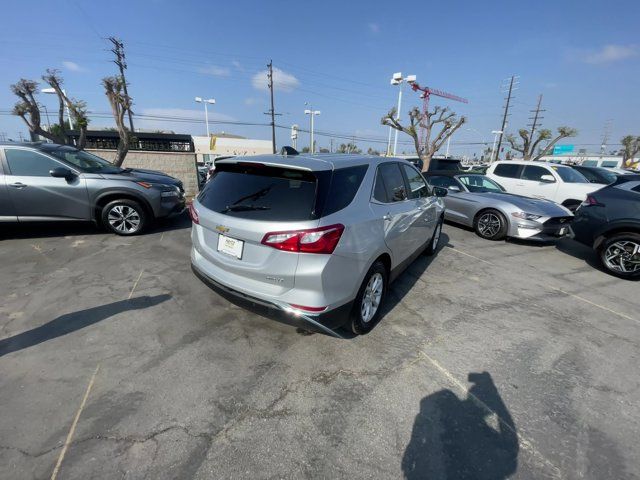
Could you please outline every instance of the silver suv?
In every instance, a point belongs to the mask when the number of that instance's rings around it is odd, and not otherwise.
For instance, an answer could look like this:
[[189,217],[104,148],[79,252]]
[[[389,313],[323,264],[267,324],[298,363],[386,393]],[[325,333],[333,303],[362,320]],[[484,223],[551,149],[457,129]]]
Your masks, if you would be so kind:
[[442,227],[444,205],[440,197],[446,195],[446,189],[430,189],[417,169],[405,160],[357,155],[265,155],[248,157],[237,157],[217,162],[214,174],[189,209],[193,221],[191,261],[194,274],[217,291],[289,314],[288,318],[297,318],[318,329],[339,336],[334,329],[347,324],[356,335],[368,332],[380,318],[381,308],[389,283],[422,252],[432,254],[436,251]]
[[155,219],[179,213],[185,210],[184,188],[180,181],[161,172],[118,167],[99,157],[71,147],[45,143],[9,143],[0,143],[0,222],[65,221],[93,221],[101,224],[110,231],[119,235],[134,235],[139,233]]

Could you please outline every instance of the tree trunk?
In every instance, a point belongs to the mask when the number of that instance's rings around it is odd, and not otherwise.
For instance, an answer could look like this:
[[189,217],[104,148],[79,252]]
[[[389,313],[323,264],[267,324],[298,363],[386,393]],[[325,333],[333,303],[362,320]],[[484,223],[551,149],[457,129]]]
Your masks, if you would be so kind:
[[76,147],[79,150],[84,150],[86,146],[87,136],[87,128],[85,125],[84,127],[80,127],[79,132],[79,136],[78,141]]
[[116,157],[114,161],[114,165],[118,167],[122,166],[129,149],[129,134],[127,130],[125,134],[121,133],[119,142],[117,148],[117,153]]

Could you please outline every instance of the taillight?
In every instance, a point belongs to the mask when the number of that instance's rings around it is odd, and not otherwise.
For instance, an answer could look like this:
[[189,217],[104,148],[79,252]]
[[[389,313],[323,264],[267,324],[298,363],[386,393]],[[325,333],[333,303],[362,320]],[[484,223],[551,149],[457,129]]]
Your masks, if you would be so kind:
[[199,217],[197,212],[193,204],[194,203],[190,203],[188,207],[189,214],[191,219],[193,223],[198,224],[199,224]]
[[319,313],[324,311],[328,308],[326,306],[324,307],[313,307],[294,304],[290,304],[290,306],[296,309],[313,313]]
[[593,206],[600,205],[600,204],[593,196],[589,195],[587,195],[586,200],[582,202],[581,206]]
[[270,232],[264,235],[261,243],[268,246],[281,250],[295,252],[308,253],[331,254],[335,249],[340,239],[345,227],[341,223],[329,226],[303,230],[278,232]]

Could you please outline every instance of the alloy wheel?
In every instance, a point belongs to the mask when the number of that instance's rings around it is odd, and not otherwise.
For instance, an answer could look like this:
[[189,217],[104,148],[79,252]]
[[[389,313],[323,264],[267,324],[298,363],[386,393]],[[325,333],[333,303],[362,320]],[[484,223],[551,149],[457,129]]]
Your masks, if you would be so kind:
[[383,277],[380,273],[376,273],[370,277],[363,295],[361,305],[361,317],[363,322],[367,323],[373,319],[379,307],[381,301],[384,285],[384,281]]
[[501,222],[500,218],[496,215],[492,213],[484,213],[478,220],[478,230],[481,235],[488,238],[494,237],[501,229]]
[[140,227],[141,219],[139,213],[133,208],[127,205],[115,205],[108,211],[108,222],[114,230],[124,233],[135,233]]
[[634,241],[620,240],[610,245],[606,250],[603,257],[605,264],[610,270],[623,273],[632,273],[640,271],[640,244]]

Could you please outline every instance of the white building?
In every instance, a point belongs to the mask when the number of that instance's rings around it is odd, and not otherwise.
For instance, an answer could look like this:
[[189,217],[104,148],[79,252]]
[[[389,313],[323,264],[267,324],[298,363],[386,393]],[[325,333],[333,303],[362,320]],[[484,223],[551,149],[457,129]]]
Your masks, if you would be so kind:
[[211,137],[203,136],[192,136],[198,164],[203,163],[214,159],[220,156],[237,155],[247,155],[272,154],[272,142],[269,140],[248,139],[241,136],[223,133],[212,133]]
[[[565,153],[567,154],[550,155],[546,155],[540,158],[540,161],[555,163],[570,164],[577,164],[587,166],[596,166],[608,168],[623,168],[622,156],[618,155],[608,155],[581,153]],[[627,165],[626,168],[631,168],[640,169],[640,159],[635,158],[631,165]]]

